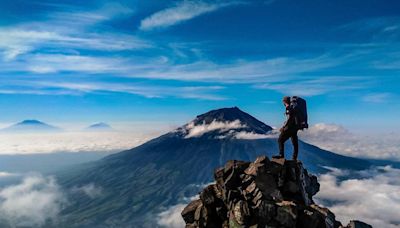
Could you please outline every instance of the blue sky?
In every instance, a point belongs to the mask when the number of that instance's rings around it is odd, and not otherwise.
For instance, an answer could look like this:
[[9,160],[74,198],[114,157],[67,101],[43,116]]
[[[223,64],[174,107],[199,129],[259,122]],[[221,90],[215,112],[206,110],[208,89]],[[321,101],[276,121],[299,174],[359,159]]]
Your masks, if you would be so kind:
[[309,101],[310,123],[323,122],[341,124],[355,131],[377,130],[387,132],[400,131],[400,101],[400,1],[369,0],[335,1],[246,0],[228,1],[221,0],[155,1],[85,1],[78,4],[74,1],[1,1],[0,14],[0,122],[12,122],[34,118],[49,122],[93,122],[162,121],[174,123],[185,123],[196,115],[215,108],[237,106],[271,125],[279,125],[283,119],[281,101],[282,95],[301,95]]

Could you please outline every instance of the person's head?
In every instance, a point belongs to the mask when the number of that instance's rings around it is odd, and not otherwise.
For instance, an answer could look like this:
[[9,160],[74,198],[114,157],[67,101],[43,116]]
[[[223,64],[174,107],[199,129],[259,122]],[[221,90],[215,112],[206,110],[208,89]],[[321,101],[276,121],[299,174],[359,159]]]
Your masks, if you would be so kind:
[[288,107],[290,104],[291,98],[288,96],[283,97],[283,101],[282,99],[284,105],[286,106],[284,107]]

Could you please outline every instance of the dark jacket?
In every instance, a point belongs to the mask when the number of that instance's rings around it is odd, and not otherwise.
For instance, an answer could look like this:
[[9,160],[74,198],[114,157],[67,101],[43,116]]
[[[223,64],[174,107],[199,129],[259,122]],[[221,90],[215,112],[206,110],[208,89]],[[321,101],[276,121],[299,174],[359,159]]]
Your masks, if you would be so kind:
[[285,111],[286,119],[286,120],[282,128],[283,128],[284,131],[293,130],[298,130],[295,117],[296,117],[295,112],[295,111],[291,106],[287,106]]

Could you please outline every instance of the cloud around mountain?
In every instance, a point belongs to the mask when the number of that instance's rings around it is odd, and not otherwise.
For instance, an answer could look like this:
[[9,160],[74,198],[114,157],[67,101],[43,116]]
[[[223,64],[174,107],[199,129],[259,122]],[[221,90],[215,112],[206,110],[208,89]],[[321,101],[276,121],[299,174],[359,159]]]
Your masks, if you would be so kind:
[[335,124],[318,123],[312,126],[308,130],[299,132],[301,139],[324,149],[348,156],[361,157],[380,159],[389,159],[400,160],[400,136],[397,134],[375,134],[373,131],[365,134],[353,133],[342,126]]
[[340,221],[346,224],[350,220],[355,218],[366,222],[370,224],[374,227],[395,228],[400,226],[400,220],[398,214],[400,207],[400,181],[398,177],[400,176],[400,169],[396,169],[389,166],[384,167],[379,167],[354,173],[349,171],[334,169],[329,173],[319,176],[319,181],[321,185],[320,192],[316,195],[317,203],[330,207],[328,208],[333,211]]
[[251,140],[255,139],[272,138],[277,137],[276,135],[272,134],[273,132],[266,134],[262,134],[256,133],[252,131],[245,131],[248,127],[247,125],[243,124],[239,120],[227,121],[226,122],[220,121],[214,121],[208,124],[204,123],[197,125],[193,122],[191,122],[183,128],[186,134],[185,138],[200,137],[205,134],[213,132],[217,134],[214,137],[219,139],[226,138],[244,139]]

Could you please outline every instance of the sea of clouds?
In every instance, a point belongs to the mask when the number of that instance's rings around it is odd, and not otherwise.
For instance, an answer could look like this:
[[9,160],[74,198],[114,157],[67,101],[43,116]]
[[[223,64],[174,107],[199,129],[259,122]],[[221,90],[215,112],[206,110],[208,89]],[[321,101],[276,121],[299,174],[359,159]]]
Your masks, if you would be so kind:
[[356,157],[382,159],[391,159],[400,161],[400,135],[395,133],[377,134],[370,133],[368,134],[354,133],[339,125],[320,123],[312,126],[308,129],[299,133],[301,139],[312,144],[336,153]]
[[60,211],[67,202],[67,201],[62,191],[54,178],[50,177],[45,177],[39,174],[30,174],[23,179],[21,183],[0,189],[0,222],[8,224],[12,227],[18,227],[22,226],[27,227],[32,227],[44,225],[47,221],[56,222]]
[[[331,171],[318,177],[322,188],[315,198],[317,203],[327,206],[336,214],[337,218],[345,224],[352,219],[358,219],[369,223],[375,227],[389,228],[400,227],[400,221],[397,214],[400,209],[400,170],[389,166],[377,167],[355,173],[328,167]],[[0,172],[0,178],[5,178],[15,175],[22,175],[21,182],[0,189],[0,222],[6,222],[14,226],[35,226],[42,225],[49,221],[57,222],[59,213],[64,206],[68,204],[67,194],[84,194],[92,198],[100,196],[103,191],[101,187],[90,183],[83,186],[76,186],[71,189],[61,189],[54,178],[37,174],[19,174]],[[0,134],[0,151],[4,154],[19,154],[92,151],[116,151],[131,148],[142,143],[160,133],[147,134],[120,132],[114,132],[66,132],[50,134],[45,133],[35,134]],[[339,125],[329,124],[316,124],[306,131],[300,133],[301,139],[316,145],[322,148],[346,155],[362,157],[396,159],[400,159],[400,137],[394,134],[374,136],[366,136],[352,133]],[[233,122],[223,123],[218,122],[207,125],[188,125],[186,131],[190,137],[199,137],[207,132],[217,130],[226,134],[235,133],[234,137],[242,139],[254,139],[276,137],[278,132],[268,135],[255,135],[250,132],[240,131],[244,126],[239,122]],[[183,221],[180,214],[186,203],[171,206],[157,216],[158,224],[167,227],[182,227]]]
[[35,133],[13,134],[0,134],[0,154],[26,154],[45,153],[68,152],[105,152],[120,151],[132,148],[143,143],[151,138],[155,134],[143,134],[135,132],[116,132],[72,132],[50,133]]
[[[400,169],[396,169],[389,166],[384,167],[378,167],[354,173],[344,170],[331,169],[333,170],[326,174],[320,175],[318,179],[321,185],[320,191],[315,198],[317,203],[327,206],[336,216],[338,220],[345,224],[354,219],[360,220],[370,224],[374,227],[387,228],[396,228],[400,227],[400,219],[399,215],[400,207]],[[351,176],[358,176],[356,178]]]
[[40,227],[45,225],[49,225],[56,228],[60,218],[59,217],[61,210],[69,204],[68,195],[71,194],[83,194],[91,198],[99,197],[102,193],[102,188],[93,183],[89,183],[81,186],[74,186],[69,189],[64,189],[58,184],[56,179],[51,176],[47,176],[37,173],[31,173],[23,175],[24,176],[19,183],[13,184],[0,189],[0,226],[6,224],[11,227]]

